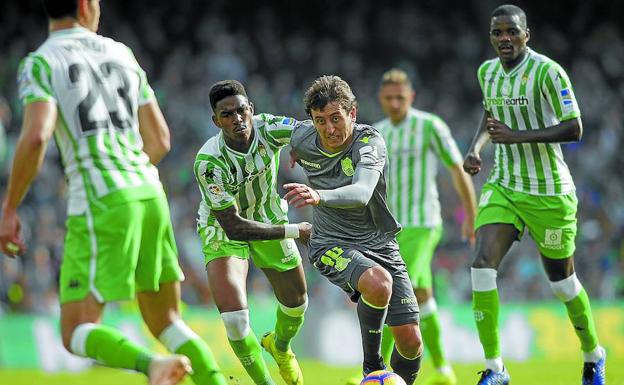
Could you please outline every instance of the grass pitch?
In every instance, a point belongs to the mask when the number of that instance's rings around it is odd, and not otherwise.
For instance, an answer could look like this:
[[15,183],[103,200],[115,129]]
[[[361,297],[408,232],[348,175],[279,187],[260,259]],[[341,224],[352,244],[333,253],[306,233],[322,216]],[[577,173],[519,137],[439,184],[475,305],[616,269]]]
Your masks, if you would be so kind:
[[[114,384],[127,385],[147,385],[146,378],[142,375],[130,372],[99,367],[78,373],[57,373],[51,374],[36,370],[6,370],[0,369],[0,385],[110,385]],[[580,384],[582,362],[578,361],[547,361],[507,362],[506,364],[510,372],[513,385],[569,385]],[[332,366],[315,361],[304,360],[301,362],[306,385],[344,385],[346,379],[359,372],[357,367],[342,367]],[[458,385],[475,385],[478,379],[477,372],[483,368],[479,365],[471,364],[454,364],[454,368],[458,378]],[[608,360],[607,365],[607,384],[612,385],[624,385],[624,366],[614,359]],[[224,368],[224,371],[231,385],[254,385],[246,375],[241,366]],[[429,363],[425,361],[416,385],[423,384],[432,369]],[[283,385],[276,368],[273,364],[271,370],[278,384]],[[194,385],[190,379],[185,379],[183,385]]]

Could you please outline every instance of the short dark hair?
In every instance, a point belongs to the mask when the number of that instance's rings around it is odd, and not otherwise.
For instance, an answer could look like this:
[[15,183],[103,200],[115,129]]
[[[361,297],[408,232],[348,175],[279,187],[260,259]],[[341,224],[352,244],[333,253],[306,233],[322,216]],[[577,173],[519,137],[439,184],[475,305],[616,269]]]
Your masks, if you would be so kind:
[[73,17],[77,17],[78,7],[78,0],[43,0],[43,6],[44,10],[49,18],[54,19],[64,18],[69,16]]
[[222,80],[212,85],[209,92],[210,103],[213,110],[214,111],[218,102],[226,97],[240,95],[248,98],[244,87],[239,81],[235,80]]
[[498,7],[492,12],[490,19],[499,16],[518,16],[520,21],[521,26],[525,29],[527,28],[527,20],[526,13],[520,7],[513,5],[509,4],[505,4]]
[[315,80],[305,93],[303,101],[305,106],[306,113],[311,116],[311,110],[321,110],[328,104],[332,102],[337,102],[349,112],[356,103],[356,99],[348,83],[339,77],[333,76],[322,76]]

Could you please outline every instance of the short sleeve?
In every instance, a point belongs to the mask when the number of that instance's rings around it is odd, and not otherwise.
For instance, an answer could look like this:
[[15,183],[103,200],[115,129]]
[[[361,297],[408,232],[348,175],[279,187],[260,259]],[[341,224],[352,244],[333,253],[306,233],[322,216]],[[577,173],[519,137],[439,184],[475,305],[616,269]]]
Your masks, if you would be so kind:
[[462,163],[462,156],[447,124],[441,119],[435,116],[432,120],[432,147],[434,151],[440,158],[447,168],[448,167]]
[[147,80],[147,75],[138,62],[133,52],[130,48],[126,46],[127,49],[136,65],[138,70],[139,80],[139,106],[145,105],[154,100],[155,96],[154,92]]
[[293,131],[298,123],[298,121],[293,118],[282,116],[276,116],[264,113],[256,116],[256,118],[264,122],[264,130],[266,138],[276,147],[282,147],[290,143]]
[[548,101],[558,120],[561,121],[569,120],[581,116],[579,107],[573,91],[571,83],[567,74],[559,64],[553,64],[548,70],[543,78],[541,86],[543,94],[547,97]]
[[486,111],[491,112],[489,107],[486,102],[487,98],[486,81],[486,76],[488,68],[492,65],[490,61],[486,61],[480,65],[477,72],[477,76],[482,93],[483,98],[482,103],[483,107]]
[[230,183],[231,175],[225,170],[214,162],[211,161],[209,156],[203,156],[199,154],[195,162],[194,169],[195,176],[198,183],[202,198],[206,205],[212,210],[220,211],[227,208],[235,204],[236,200],[233,194],[227,187]]
[[376,133],[374,134],[365,134],[359,137],[353,147],[355,164],[355,168],[362,167],[368,169],[375,170],[382,173],[386,162],[386,153],[387,151],[385,142],[382,136]]
[[57,102],[53,92],[51,83],[51,70],[49,64],[42,56],[32,54],[21,60],[18,71],[18,93],[23,105],[39,101]]

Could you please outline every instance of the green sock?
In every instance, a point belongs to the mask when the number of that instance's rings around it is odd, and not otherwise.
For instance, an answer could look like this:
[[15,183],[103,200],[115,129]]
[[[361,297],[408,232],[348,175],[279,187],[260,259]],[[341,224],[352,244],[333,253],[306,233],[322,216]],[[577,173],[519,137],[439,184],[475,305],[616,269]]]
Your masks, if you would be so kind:
[[304,322],[304,315],[302,315],[295,317],[287,315],[279,305],[277,311],[277,318],[275,328],[275,345],[278,350],[285,352],[289,350],[291,340],[296,336]]
[[588,296],[584,288],[576,297],[565,303],[566,309],[567,307],[568,316],[581,343],[582,351],[587,352],[592,351],[598,344],[598,340]]
[[388,364],[390,361],[394,345],[394,338],[392,333],[390,329],[387,325],[384,325],[382,336],[381,345],[381,353],[385,363]]
[[439,312],[435,311],[426,316],[421,318],[420,327],[424,344],[432,360],[434,368],[439,368],[446,365],[442,344],[440,323],[438,313]]
[[261,347],[254,333],[250,331],[250,333],[242,340],[237,341],[229,340],[231,347],[245,369],[256,385],[275,385],[268,370],[262,355]]
[[473,310],[480,341],[482,345],[486,359],[500,357],[500,346],[498,326],[499,300],[497,289],[486,291],[473,291]]
[[179,347],[175,352],[176,354],[180,354],[188,357],[191,361],[191,365],[193,369],[193,373],[191,377],[193,381],[196,385],[227,385],[225,377],[220,370],[210,349],[203,340],[197,338],[195,339],[190,339]]
[[85,346],[85,350],[86,356],[96,360],[110,367],[130,369],[136,370],[148,375],[149,365],[153,357],[153,353],[142,347],[130,341],[121,333],[116,329],[103,325],[94,325],[87,335]]

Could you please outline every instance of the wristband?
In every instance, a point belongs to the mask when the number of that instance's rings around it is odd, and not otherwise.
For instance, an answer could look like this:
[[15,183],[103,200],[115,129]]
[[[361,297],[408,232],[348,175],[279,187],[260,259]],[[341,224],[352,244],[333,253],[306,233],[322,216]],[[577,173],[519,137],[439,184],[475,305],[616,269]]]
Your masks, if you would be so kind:
[[286,224],[284,225],[285,233],[285,237],[283,238],[299,238],[300,234],[298,225],[296,224]]

